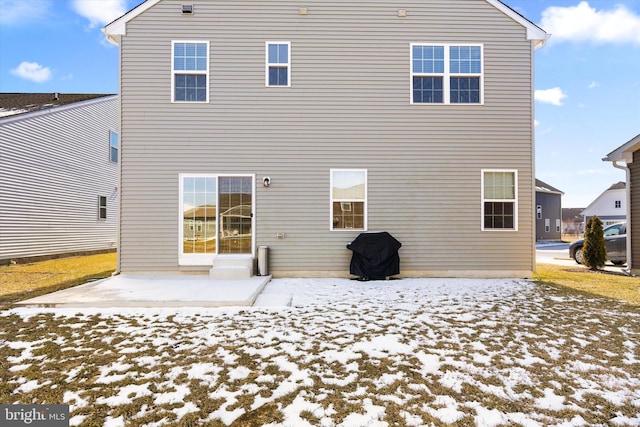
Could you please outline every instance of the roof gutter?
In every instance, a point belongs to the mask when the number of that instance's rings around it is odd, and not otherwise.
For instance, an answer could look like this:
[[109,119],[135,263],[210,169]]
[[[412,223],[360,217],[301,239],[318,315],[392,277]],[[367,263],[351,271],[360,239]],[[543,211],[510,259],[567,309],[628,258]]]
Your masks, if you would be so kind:
[[[627,267],[625,271],[629,274],[631,274],[632,266],[631,234],[632,233],[631,216],[631,208],[630,185],[630,170],[627,164],[623,165],[619,164],[619,160],[613,160],[612,163],[615,168],[620,169],[625,171],[626,177],[626,186],[625,190],[626,200],[626,215],[627,219],[626,230],[626,251]],[[602,160],[607,160],[606,158]]]

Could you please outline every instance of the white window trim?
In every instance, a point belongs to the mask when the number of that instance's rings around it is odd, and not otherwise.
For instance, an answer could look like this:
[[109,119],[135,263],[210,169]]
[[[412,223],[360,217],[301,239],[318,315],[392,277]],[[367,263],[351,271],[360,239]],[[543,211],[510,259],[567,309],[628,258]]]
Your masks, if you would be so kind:
[[[120,146],[119,135],[116,131],[110,130],[109,131],[109,162],[112,163],[117,163],[119,162]],[[115,148],[112,144],[112,140],[111,138],[112,134],[116,135],[117,142],[118,144]],[[112,158],[112,150],[115,149],[116,151],[116,159],[115,162]]]
[[[98,220],[101,221],[106,221],[108,216],[108,197],[106,196],[99,195],[98,198]],[[104,205],[100,202],[104,199]],[[102,213],[104,210],[104,217],[102,217]]]
[[[292,60],[291,55],[291,41],[265,41],[265,87],[291,87],[291,64]],[[283,44],[287,45],[288,53],[287,57],[288,61],[286,65],[281,63],[273,64],[269,63],[269,45],[273,44]],[[287,85],[269,85],[269,70],[270,66],[274,66],[280,68],[287,68]]]
[[546,218],[545,221],[544,228],[545,226],[545,232],[550,232],[550,219]]
[[[205,40],[171,40],[171,56],[170,60],[171,62],[170,66],[171,74],[171,102],[181,104],[205,104],[209,103],[209,95],[211,82],[210,77],[210,42]],[[174,70],[174,62],[175,44],[178,43],[206,43],[206,71],[197,70]],[[175,100],[175,74],[182,74],[205,75],[207,80],[205,101],[185,101]]]
[[[481,169],[481,231],[496,232],[511,232],[518,231],[518,169]],[[503,172],[514,173],[514,199],[485,199],[484,194],[484,175],[488,172]],[[485,228],[484,223],[484,206],[485,202],[514,202],[514,228],[509,229]]]
[[556,219],[556,232],[561,232],[561,221],[560,219]]
[[[473,106],[484,105],[484,68],[485,64],[484,51],[484,45],[475,43],[454,43],[414,42],[410,44],[410,59],[409,63],[410,85],[409,96],[411,105],[416,105],[439,106],[443,105],[466,106]],[[444,47],[444,73],[413,73],[413,46],[440,46]],[[465,74],[450,74],[450,46],[471,47],[480,47],[481,63],[481,69],[480,74],[473,73]],[[450,103],[450,77],[480,77],[480,102],[476,103]],[[443,103],[414,103],[413,98],[413,77],[443,77]]]
[[[332,168],[330,171],[329,201],[330,206],[329,213],[329,227],[330,231],[342,232],[347,231],[347,232],[360,231],[364,232],[368,230],[368,169]],[[334,172],[364,172],[364,200],[356,199],[333,199],[332,188],[333,190],[333,180]],[[362,229],[358,228],[333,228],[333,202],[363,202],[364,204],[363,210],[364,216],[363,222],[364,227]]]
[[[256,222],[255,208],[256,204],[255,174],[233,174],[221,173],[217,174],[205,173],[180,173],[178,176],[179,196],[178,221],[179,234],[178,247],[178,266],[211,266],[215,258],[225,258],[244,257],[248,256],[255,257],[256,241],[256,234],[255,230]],[[210,254],[183,254],[184,226],[183,220],[184,216],[184,196],[183,179],[191,177],[208,178],[233,177],[250,177],[252,181],[252,250],[251,254],[217,254],[218,246],[216,246],[216,253]],[[216,225],[215,234],[219,237],[219,212],[216,212]]]

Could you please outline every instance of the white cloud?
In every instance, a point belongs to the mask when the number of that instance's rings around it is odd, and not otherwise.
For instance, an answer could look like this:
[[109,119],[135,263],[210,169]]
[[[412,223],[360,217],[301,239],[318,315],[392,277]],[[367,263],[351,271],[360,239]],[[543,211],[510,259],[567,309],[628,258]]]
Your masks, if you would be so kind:
[[562,106],[562,100],[568,96],[563,93],[562,89],[558,87],[549,89],[543,90],[536,90],[534,94],[536,100],[542,103],[546,103],[558,106]]
[[32,81],[38,83],[47,82],[51,77],[51,69],[48,67],[44,67],[38,63],[32,62],[23,61],[19,66],[11,71],[12,74],[24,79]]
[[538,126],[540,123],[538,120],[534,120],[534,126]]
[[106,25],[122,15],[127,11],[126,6],[126,0],[73,0],[72,5],[73,9],[80,15],[88,19],[90,28],[94,28],[98,26]]
[[601,85],[597,82],[593,81],[593,82],[589,84],[588,88],[590,89],[595,88],[600,86]]
[[589,5],[588,1],[581,1],[577,6],[563,7],[552,6],[543,11],[541,25],[552,36],[549,42],[578,41],[576,42],[588,41],[596,43],[632,43],[640,46],[640,17],[622,5],[617,5],[607,10],[597,10]]
[[49,13],[51,5],[51,0],[0,0],[0,25],[19,25],[46,17]]

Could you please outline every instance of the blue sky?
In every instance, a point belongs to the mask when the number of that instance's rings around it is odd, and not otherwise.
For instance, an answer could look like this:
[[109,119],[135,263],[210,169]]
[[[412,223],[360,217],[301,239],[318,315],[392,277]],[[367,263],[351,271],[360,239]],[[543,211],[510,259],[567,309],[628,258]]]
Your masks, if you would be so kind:
[[[624,172],[601,160],[604,156],[640,133],[640,0],[502,0],[508,5],[551,34],[548,44],[536,52],[536,177],[564,192],[563,207],[585,207],[612,184],[625,180]],[[0,0],[0,92],[118,93],[118,47],[108,44],[100,30],[104,25],[138,4],[142,0]]]

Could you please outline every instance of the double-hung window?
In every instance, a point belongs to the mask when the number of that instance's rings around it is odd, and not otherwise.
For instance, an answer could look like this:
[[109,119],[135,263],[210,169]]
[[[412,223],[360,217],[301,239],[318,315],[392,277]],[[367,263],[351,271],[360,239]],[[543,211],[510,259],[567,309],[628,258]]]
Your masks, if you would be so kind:
[[331,214],[331,230],[340,230],[344,229],[355,230],[367,230],[367,171],[363,169],[332,169],[330,172],[330,180],[331,202],[330,206]]
[[98,196],[98,219],[107,219],[107,197],[105,196]]
[[517,171],[513,170],[482,170],[482,230],[517,230]]
[[118,153],[119,145],[118,136],[117,132],[109,131],[110,156],[110,162],[118,163]]
[[208,102],[209,98],[208,82],[209,74],[209,42],[205,41],[172,41],[172,102]]
[[483,104],[483,45],[453,44],[427,44],[411,43],[411,104]]
[[265,71],[266,86],[279,86],[290,87],[290,70],[291,66],[290,59],[290,51],[291,43],[282,41],[280,42],[275,42],[266,42],[266,73]]

